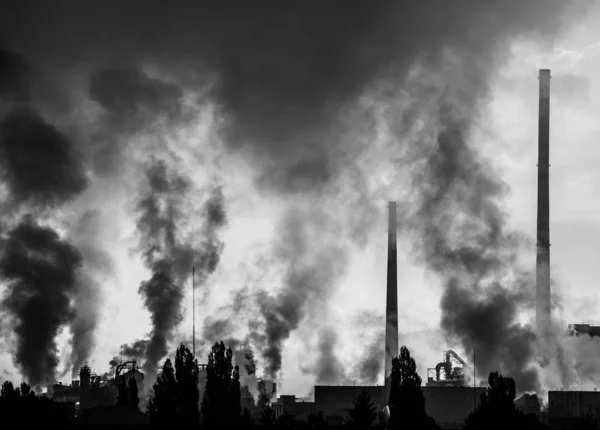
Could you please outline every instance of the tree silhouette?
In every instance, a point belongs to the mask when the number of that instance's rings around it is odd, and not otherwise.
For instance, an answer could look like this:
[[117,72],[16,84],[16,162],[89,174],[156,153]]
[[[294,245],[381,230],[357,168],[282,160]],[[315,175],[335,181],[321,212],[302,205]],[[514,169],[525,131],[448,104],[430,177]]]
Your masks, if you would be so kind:
[[364,388],[354,401],[354,407],[350,410],[348,414],[350,418],[350,425],[355,428],[369,428],[377,416],[377,409],[371,397]]
[[439,428],[433,419],[427,416],[425,409],[425,402],[421,387],[421,379],[417,372],[416,362],[410,355],[409,350],[403,345],[400,350],[400,355],[392,360],[392,365],[390,395],[388,405],[390,409],[390,420],[387,428],[417,429],[434,429]]
[[38,397],[31,389],[29,385],[24,382],[16,389],[10,381],[5,381],[0,390],[0,415],[3,423],[18,423],[19,427],[26,428],[56,427],[63,428],[67,427],[72,423],[67,415],[66,410],[62,408],[60,404],[49,398],[45,397]]
[[198,364],[190,350],[182,344],[176,351],[175,366],[175,374],[177,387],[178,413],[180,421],[192,425],[199,425],[199,410],[198,406],[199,402],[198,377],[199,371]]
[[275,423],[275,412],[274,410],[271,406],[268,405],[264,406],[261,412],[261,424],[264,426],[273,426]]
[[174,372],[170,359],[167,359],[162,367],[162,371],[157,377],[157,382],[153,385],[154,395],[149,401],[147,407],[147,412],[149,415],[152,423],[161,426],[166,426],[171,425],[175,422],[177,414],[177,401],[176,396],[177,390]]
[[193,425],[198,424],[198,401],[199,397],[198,386],[198,366],[190,351],[183,344],[176,350],[175,370],[169,358],[163,366],[161,374],[157,376],[157,381],[153,386],[154,396],[148,403],[147,410],[153,424],[162,425],[172,425],[176,423],[184,425]]
[[319,429],[326,427],[326,423],[323,412],[322,411],[318,411],[316,412],[312,412],[308,415],[307,419],[307,423],[310,428]]
[[121,375],[119,378],[118,387],[118,391],[117,406],[127,406],[129,403],[129,399],[126,381],[125,377]]
[[241,398],[238,366],[233,366],[232,361],[233,353],[231,348],[226,348],[223,342],[214,344],[210,353],[206,370],[206,385],[201,407],[202,416],[204,425],[208,427],[228,427],[238,425],[241,415]]
[[136,379],[132,377],[129,381],[128,392],[128,396],[129,404],[135,411],[139,410],[139,406],[140,400],[139,396],[137,383]]
[[240,426],[241,428],[245,428],[254,426],[255,422],[253,418],[249,409],[244,407],[241,416],[240,422]]
[[282,414],[275,420],[275,424],[279,427],[287,428],[291,427],[295,427],[298,423],[295,416],[291,414],[288,410],[284,410]]
[[490,430],[512,428],[542,429],[547,428],[532,414],[524,414],[516,408],[514,402],[516,395],[516,388],[514,380],[511,378],[502,376],[497,372],[491,372],[488,378],[488,387],[485,393],[480,396],[480,404],[474,412],[470,414],[465,423],[465,430],[485,428]]

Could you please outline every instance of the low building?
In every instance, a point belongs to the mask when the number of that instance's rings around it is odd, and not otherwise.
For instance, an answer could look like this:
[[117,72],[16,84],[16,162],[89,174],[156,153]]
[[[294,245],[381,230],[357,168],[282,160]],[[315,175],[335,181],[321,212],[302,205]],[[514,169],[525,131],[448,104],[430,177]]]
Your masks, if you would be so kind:
[[316,412],[315,406],[315,402],[310,401],[307,399],[297,399],[295,395],[281,395],[276,402],[272,404],[276,419],[286,413],[294,417],[298,420],[306,421],[308,419],[309,415]]
[[[426,386],[422,388],[425,401],[426,412],[444,429],[451,429],[460,428],[468,416],[479,404],[481,395],[487,391],[485,387]],[[349,411],[353,407],[355,398],[364,390],[369,394],[378,410],[383,403],[383,386],[315,386],[315,411],[322,411],[327,423],[337,423],[346,419]]]
[[568,331],[570,335],[574,336],[587,335],[592,337],[596,337],[600,336],[600,326],[594,326],[587,324],[568,324]]
[[572,428],[579,422],[586,417],[596,421],[596,427],[600,420],[600,392],[594,391],[550,391],[548,394],[548,412],[550,428],[553,430],[559,430]]

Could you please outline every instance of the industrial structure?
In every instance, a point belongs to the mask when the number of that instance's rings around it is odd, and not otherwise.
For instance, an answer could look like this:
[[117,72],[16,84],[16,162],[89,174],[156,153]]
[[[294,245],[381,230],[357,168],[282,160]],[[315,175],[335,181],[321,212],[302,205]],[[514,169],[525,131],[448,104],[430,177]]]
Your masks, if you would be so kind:
[[[388,232],[385,337],[383,348],[384,372],[383,385],[367,386],[332,386],[318,385],[314,387],[314,399],[301,399],[291,395],[282,395],[275,401],[276,383],[258,378],[252,350],[245,344],[233,345],[233,359],[240,371],[241,406],[248,409],[258,421],[264,405],[271,403],[276,417],[288,414],[305,421],[312,413],[322,412],[328,424],[341,424],[345,422],[356,398],[362,391],[367,392],[381,411],[388,403],[391,385],[392,359],[399,354],[398,298],[397,263],[397,208],[395,202],[390,202],[388,208]],[[537,204],[536,283],[536,329],[540,339],[548,339],[551,323],[549,201],[549,148],[550,70],[542,69],[539,75],[538,199]],[[442,360],[433,367],[427,369],[427,381],[422,389],[425,401],[426,412],[444,429],[459,428],[478,405],[482,394],[486,392],[486,386],[475,387],[475,380],[467,379],[474,367],[474,363],[469,364],[451,349],[443,352]],[[136,378],[140,387],[143,383],[143,374],[137,370],[135,362],[128,362],[117,367],[114,378],[100,377],[92,373],[87,365],[81,370],[80,379],[69,386],[58,384],[54,386],[53,397],[59,401],[77,402],[83,409],[100,405],[112,405],[116,402],[119,377]],[[590,414],[600,418],[600,393],[549,391],[549,415],[551,423],[572,423],[574,419]],[[540,406],[537,396],[525,395],[515,402],[520,409],[539,414]],[[600,327],[583,324],[570,324],[569,333],[575,336],[585,335],[600,336]],[[201,399],[206,385],[206,364],[199,364],[199,386]],[[120,376],[120,371],[128,366],[128,371]]]
[[[80,369],[80,380],[75,380],[69,385],[59,383],[52,386],[48,393],[56,402],[74,402],[77,407],[76,410],[77,415],[84,410],[94,408],[98,406],[111,406],[116,403],[118,395],[118,386],[121,378],[125,378],[127,385],[130,379],[134,378],[139,388],[143,386],[144,374],[137,369],[135,360],[119,364],[116,368],[114,378],[108,374],[100,375],[93,372],[90,367],[86,364]],[[121,374],[124,369],[125,373]]]
[[391,384],[392,359],[398,355],[399,351],[398,305],[397,284],[397,249],[396,202],[389,202],[388,247],[387,276],[386,301],[385,351],[384,378],[384,391],[382,400],[385,404],[380,405],[384,407],[388,400],[389,396]]
[[465,380],[465,372],[466,362],[452,350],[449,350],[444,353],[444,360],[436,365],[436,367],[428,369],[427,379],[426,387],[463,387],[466,385]]
[[[341,423],[346,419],[348,410],[352,407],[354,399],[364,390],[369,394],[375,403],[383,408],[387,404],[389,397],[392,358],[399,354],[398,331],[397,254],[396,243],[396,204],[392,201],[389,205],[389,218],[385,334],[384,359],[384,386],[315,386],[314,408],[309,402],[295,402],[291,395],[281,399],[279,409],[287,409],[289,413],[304,417],[308,410],[321,411],[329,423]],[[536,298],[536,325],[539,336],[545,339],[551,327],[549,203],[549,129],[550,97],[550,70],[540,70],[539,81],[538,197],[537,212]],[[467,364],[454,350],[444,352],[443,360],[433,368],[428,369],[427,381],[423,391],[426,403],[426,412],[443,428],[459,428],[467,417],[476,407],[482,394],[486,391],[485,387],[466,386],[466,376]],[[576,325],[574,330],[592,335],[596,333],[593,328]],[[530,398],[520,398],[519,402],[530,410]]]
[[568,334],[574,336],[587,335],[591,337],[596,337],[600,336],[600,326],[594,326],[587,324],[568,324]]
[[550,84],[550,70],[542,69],[539,76],[539,120],[538,143],[538,193],[537,216],[537,234],[536,275],[536,327],[539,336],[546,339],[551,328],[550,257],[549,201],[549,162]]

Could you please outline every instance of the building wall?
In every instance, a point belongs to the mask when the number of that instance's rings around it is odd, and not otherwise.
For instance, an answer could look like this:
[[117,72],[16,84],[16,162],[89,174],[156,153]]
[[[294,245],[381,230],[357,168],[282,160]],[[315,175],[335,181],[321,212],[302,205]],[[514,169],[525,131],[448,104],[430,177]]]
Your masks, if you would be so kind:
[[[457,428],[461,426],[470,413],[474,410],[474,406],[479,404],[480,397],[487,389],[483,387],[422,387],[427,414],[433,418],[443,428]],[[379,410],[382,404],[383,386],[315,386],[315,411],[322,411],[326,419],[332,420],[336,417],[347,417],[348,410],[353,407],[354,400],[364,388],[371,397]]]
[[549,391],[549,418],[558,417],[566,418],[569,417],[581,417],[589,415],[600,419],[600,392],[574,391]]
[[379,410],[382,403],[383,391],[384,386],[315,386],[315,410],[323,412],[325,419],[329,422],[335,421],[340,417],[347,418],[348,410],[353,407],[355,398],[360,394],[362,390],[366,390]]
[[475,408],[480,402],[480,395],[486,392],[486,388],[482,387],[422,387],[425,400],[426,410],[427,414],[433,418],[443,428],[460,428],[464,423],[469,414],[473,412]]
[[298,401],[294,395],[282,395],[273,406],[276,418],[279,418],[285,411],[299,420],[307,420],[308,416],[316,411],[315,402]]

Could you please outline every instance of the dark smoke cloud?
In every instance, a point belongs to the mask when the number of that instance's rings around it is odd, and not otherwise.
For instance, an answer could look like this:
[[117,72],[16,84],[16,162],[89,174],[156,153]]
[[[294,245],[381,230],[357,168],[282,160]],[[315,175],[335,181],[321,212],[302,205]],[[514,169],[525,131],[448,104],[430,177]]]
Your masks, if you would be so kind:
[[181,119],[183,113],[181,102],[183,91],[177,84],[150,77],[143,70],[136,68],[126,68],[114,69],[102,69],[92,72],[89,84],[89,95],[90,99],[100,104],[104,112],[102,119],[102,131],[97,135],[92,147],[94,167],[96,172],[100,174],[112,174],[123,162],[122,155],[127,148],[132,146],[131,137],[134,133],[145,129],[158,120],[163,119],[172,124]]
[[98,247],[98,242],[102,236],[102,225],[104,220],[101,212],[93,210],[86,210],[76,221],[70,225],[69,238],[82,254],[83,260],[83,270],[79,273],[77,282],[78,286],[75,298],[74,306],[76,310],[76,315],[70,326],[72,335],[71,344],[71,358],[72,372],[75,377],[79,370],[90,358],[96,344],[95,331],[98,325],[104,302],[104,298],[102,284],[110,275],[114,274],[114,266],[112,258],[104,251]]
[[0,97],[17,102],[27,102],[30,98],[32,80],[34,73],[34,68],[27,60],[20,55],[12,51],[0,48]]
[[180,100],[183,94],[181,89],[178,85],[161,81],[150,77],[141,70],[129,69],[103,69],[92,74],[90,84],[90,97],[101,105],[115,122],[125,121],[132,122],[143,119],[153,118],[162,114],[166,115],[171,118],[181,115]]
[[67,201],[82,192],[87,185],[87,181],[82,162],[70,140],[54,127],[48,124],[36,113],[28,110],[11,111],[0,123],[0,167],[3,180],[11,190],[11,197],[15,204],[30,204],[48,207]]
[[332,384],[345,382],[346,378],[346,373],[336,354],[336,349],[338,341],[336,332],[331,328],[324,328],[319,335],[318,350],[319,354],[315,366],[316,380],[317,384]]
[[332,240],[331,243],[324,243],[324,232],[326,232],[330,222],[326,214],[314,209],[304,211],[297,207],[289,210],[278,227],[279,236],[275,245],[275,259],[286,266],[282,287],[275,295],[270,295],[265,292],[259,292],[256,296],[263,321],[261,328],[264,332],[264,346],[262,353],[265,363],[265,375],[274,380],[281,368],[283,343],[299,325],[305,316],[309,304],[327,300],[336,282],[345,271],[347,263],[347,251]]
[[380,382],[380,377],[383,373],[383,353],[385,342],[385,335],[384,331],[380,331],[376,336],[371,343],[367,345],[366,349],[360,359],[357,375],[361,383],[371,385]]
[[[492,60],[496,52],[518,35],[542,32],[550,40],[559,29],[559,24],[569,18],[567,5],[561,0],[482,2],[478,0],[463,0],[456,4],[389,0],[373,3],[350,3],[342,1],[287,3],[271,0],[256,3],[171,1],[168,9],[158,0],[111,5],[63,0],[49,4],[25,1],[6,2],[0,14],[0,38],[19,51],[49,63],[68,65],[105,60],[129,68],[146,62],[169,65],[170,70],[185,81],[195,77],[204,82],[217,79],[210,96],[218,103],[226,118],[223,131],[230,148],[247,150],[264,169],[263,183],[275,189],[291,191],[320,189],[339,173],[340,164],[353,162],[350,141],[334,139],[335,125],[341,111],[356,100],[374,80],[383,79],[401,83],[416,60],[437,58],[446,47],[461,53],[481,53],[481,61]],[[124,91],[149,100],[157,93],[143,90],[136,84],[124,86]],[[480,75],[475,85],[484,85],[488,76]],[[135,81],[132,75],[123,81]]]
[[143,358],[146,352],[148,344],[148,340],[137,340],[130,344],[125,344],[121,346],[121,352],[123,356],[129,359],[134,359],[139,360]]
[[202,285],[217,266],[223,246],[218,237],[218,231],[225,224],[223,196],[218,186],[210,195],[203,209],[202,217],[204,222],[202,233],[197,244],[192,242],[178,227],[184,219],[182,208],[191,183],[170,169],[163,161],[154,161],[145,172],[150,192],[139,202],[138,209],[139,213],[138,226],[145,264],[152,272],[151,278],[140,285],[139,290],[150,313],[153,327],[146,349],[146,358],[144,369],[151,374],[155,373],[158,363],[167,353],[167,343],[171,339],[173,331],[182,320],[182,304],[185,286],[190,280],[192,266],[196,268],[197,285]]
[[14,330],[17,340],[17,349],[15,355],[15,362],[31,385],[38,388],[53,381],[58,362],[57,347],[55,339],[61,327],[73,319],[75,311],[70,305],[77,288],[77,271],[81,264],[82,257],[76,248],[59,238],[58,234],[50,228],[41,226],[31,219],[24,219],[10,231],[0,261],[0,271],[2,278],[8,283],[8,290],[2,302],[3,307],[9,311],[14,319]]
[[[245,315],[251,307],[251,299],[247,286],[238,291],[234,292],[228,304],[217,309],[204,319],[202,331],[202,341],[213,346],[215,342],[219,342],[227,338],[232,336],[234,332],[237,328],[236,323],[244,323]],[[216,217],[217,221],[221,218]]]
[[[517,258],[525,241],[506,227],[506,216],[501,206],[505,188],[493,169],[468,142],[472,118],[459,116],[460,108],[474,101],[454,98],[441,106],[437,113],[438,137],[429,145],[424,143],[419,149],[419,159],[424,160],[415,176],[413,190],[417,198],[417,210],[406,220],[414,245],[429,268],[440,275],[445,285],[441,306],[442,314],[442,329],[458,338],[467,351],[477,348],[477,366],[481,376],[497,369],[514,378],[520,390],[539,389],[538,373],[531,368],[533,358],[535,337],[532,328],[516,323],[517,310],[531,308],[533,285],[532,278],[518,270]],[[494,327],[491,331],[485,328]]]
[[[488,277],[505,267],[506,234],[493,202],[500,198],[493,172],[478,168],[478,155],[464,144],[492,78],[510,43],[518,37],[532,35],[549,40],[558,33],[560,23],[570,18],[568,3],[561,0],[499,1],[464,0],[459,2],[387,1],[358,3],[342,1],[285,3],[271,0],[258,3],[202,2],[171,2],[168,10],[160,0],[114,4],[66,1],[36,2],[21,0],[0,5],[0,40],[40,61],[69,65],[104,58],[136,67],[147,61],[168,64],[181,79],[217,80],[210,94],[223,114],[222,132],[227,148],[249,154],[260,169],[257,184],[277,192],[325,192],[347,165],[352,164],[365,148],[353,138],[339,139],[345,109],[376,83],[391,83],[394,88],[406,87],[418,101],[404,113],[393,112],[402,142],[421,113],[430,114],[427,124],[445,129],[434,148],[426,144],[430,139],[423,138],[409,154],[417,166],[425,159],[425,170],[414,185],[421,210],[413,218],[415,240],[427,264],[446,279],[454,278],[445,271],[452,268],[460,285],[471,285],[480,277]],[[301,253],[315,257],[313,263],[290,257],[282,291],[272,296],[262,296],[261,308],[265,319],[268,347],[264,350],[272,374],[280,369],[282,343],[302,320],[308,298],[329,288],[334,278],[325,266],[332,263],[330,254],[318,247]],[[442,104],[420,85],[408,85],[415,63],[434,74],[448,92]],[[457,211],[482,222],[472,231],[453,215]],[[428,105],[445,106],[440,112],[427,112]],[[283,241],[290,241],[288,228],[280,230]],[[443,60],[454,57],[450,74]],[[467,111],[467,117],[456,118],[453,113]],[[499,343],[480,345],[492,351]],[[463,238],[447,237],[454,232],[465,234]],[[454,321],[448,321],[447,327],[461,327]],[[466,341],[466,333],[455,333]],[[473,242],[471,249],[460,245]],[[492,193],[486,199],[479,193]]]

